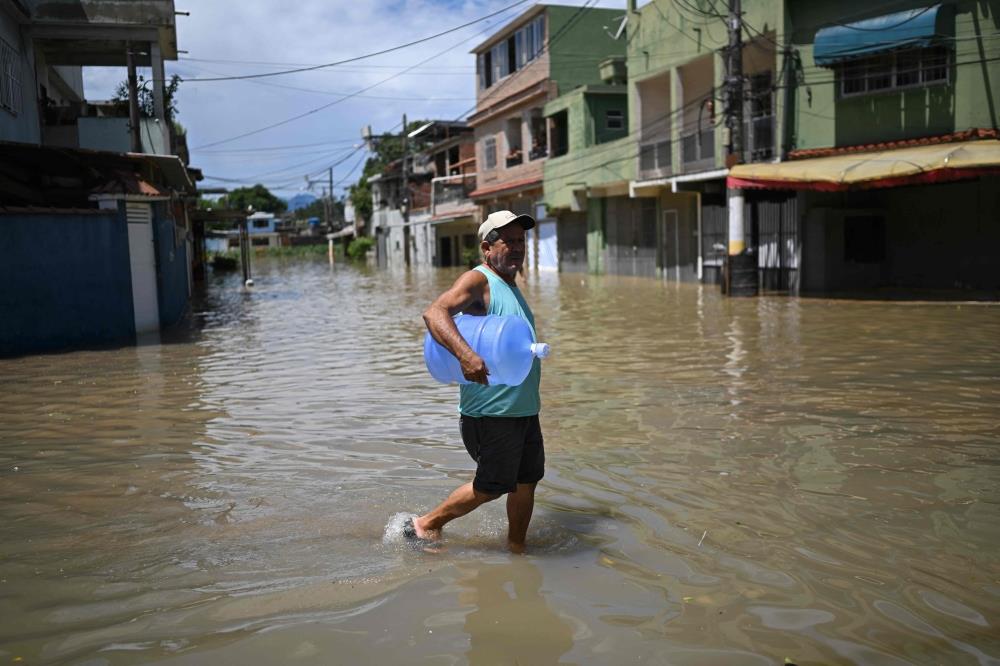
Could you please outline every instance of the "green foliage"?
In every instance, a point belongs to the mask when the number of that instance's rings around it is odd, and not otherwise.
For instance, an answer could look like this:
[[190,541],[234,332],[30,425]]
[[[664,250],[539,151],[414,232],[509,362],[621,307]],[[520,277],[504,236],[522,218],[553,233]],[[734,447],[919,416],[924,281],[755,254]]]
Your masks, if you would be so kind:
[[471,269],[483,262],[479,247],[468,247],[463,249],[461,254],[463,262]]
[[276,247],[270,247],[266,249],[266,255],[281,258],[302,258],[322,256],[325,257],[328,252],[328,246],[326,242],[314,244]]
[[252,206],[255,212],[260,211],[278,214],[285,211],[287,207],[286,202],[273,194],[263,184],[257,184],[251,187],[236,188],[228,194],[220,198],[218,202],[218,207],[224,209],[246,211],[248,206]]
[[[414,130],[426,124],[427,120],[416,120],[407,123],[404,133],[373,139],[373,148],[375,155],[367,160],[358,182],[350,187],[349,195],[357,216],[367,222],[371,220],[372,210],[372,195],[370,185],[366,182],[369,177],[382,172],[389,164],[403,156],[403,134]],[[410,141],[408,147],[411,153],[419,151],[426,147],[427,140],[419,138]]]
[[347,249],[347,253],[348,257],[354,260],[360,260],[364,259],[367,252],[373,247],[374,243],[373,239],[370,237],[362,236],[352,240]]
[[[149,85],[152,81],[145,81],[140,75],[137,93],[140,117],[150,118],[155,117],[153,93]],[[176,103],[176,94],[182,77],[174,73],[164,87],[164,94],[165,114],[168,121],[173,121],[179,112]],[[127,116],[129,100],[128,80],[119,83],[111,100],[115,105],[119,114]]]

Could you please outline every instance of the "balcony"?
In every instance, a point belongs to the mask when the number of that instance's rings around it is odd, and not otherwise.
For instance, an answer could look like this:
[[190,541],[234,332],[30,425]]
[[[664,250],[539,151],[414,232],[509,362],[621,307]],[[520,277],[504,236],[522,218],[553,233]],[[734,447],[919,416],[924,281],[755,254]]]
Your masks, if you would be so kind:
[[694,171],[715,167],[715,142],[714,129],[710,128],[681,136],[681,149],[683,166],[685,171]]
[[638,176],[640,180],[662,178],[672,174],[671,143],[670,138],[660,138],[643,141],[639,146],[639,161]]
[[548,151],[547,146],[543,145],[539,145],[532,148],[529,153],[529,160],[535,160],[547,157],[548,155]]
[[523,163],[523,156],[520,150],[513,151],[506,157],[505,164],[506,168],[510,168],[519,165]]
[[472,205],[468,195],[476,188],[476,174],[466,174],[433,179],[433,204],[431,212],[433,216],[443,215],[455,210]]

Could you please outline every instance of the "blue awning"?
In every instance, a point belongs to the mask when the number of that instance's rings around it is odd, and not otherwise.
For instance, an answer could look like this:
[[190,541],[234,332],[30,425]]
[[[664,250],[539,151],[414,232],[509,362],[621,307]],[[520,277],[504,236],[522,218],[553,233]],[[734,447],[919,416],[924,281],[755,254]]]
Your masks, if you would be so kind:
[[903,11],[848,24],[838,25],[820,29],[815,35],[814,48],[815,65],[828,67],[844,61],[868,56],[902,48],[916,48],[930,46],[942,38],[948,38],[954,34],[954,16],[951,5],[939,5]]

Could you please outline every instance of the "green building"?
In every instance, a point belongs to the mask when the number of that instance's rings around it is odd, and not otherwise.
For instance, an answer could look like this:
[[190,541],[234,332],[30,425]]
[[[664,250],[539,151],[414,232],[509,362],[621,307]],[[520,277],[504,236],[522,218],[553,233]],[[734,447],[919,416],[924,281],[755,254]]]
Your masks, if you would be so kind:
[[1000,82],[1000,19],[993,4],[962,0],[953,3],[899,2],[887,3],[743,0],[743,153],[731,156],[730,132],[725,125],[726,2],[653,0],[640,8],[630,7],[620,37],[627,40],[628,134],[612,139],[593,130],[602,124],[599,89],[570,91],[544,107],[551,123],[565,110],[570,132],[570,151],[545,163],[544,200],[559,221],[560,259],[564,270],[657,276],[667,280],[718,282],[730,242],[726,186],[744,191],[744,244],[756,258],[759,288],[793,293],[843,291],[884,287],[998,289],[1000,280],[987,266],[997,244],[1000,148],[996,141]]

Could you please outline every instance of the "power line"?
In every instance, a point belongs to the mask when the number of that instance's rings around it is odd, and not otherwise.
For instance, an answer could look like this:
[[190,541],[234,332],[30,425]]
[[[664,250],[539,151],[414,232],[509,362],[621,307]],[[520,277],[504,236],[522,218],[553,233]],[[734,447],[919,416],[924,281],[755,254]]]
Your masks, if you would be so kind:
[[397,46],[334,62],[279,71],[244,75],[209,78],[186,79],[184,83],[193,82],[203,82],[261,78],[283,75],[332,67],[362,60],[411,47],[463,29],[502,14],[529,1],[527,0],[519,0],[497,11],[438,33]]
[[[349,93],[330,91],[280,84],[272,82],[253,79],[237,79],[237,81],[258,85],[310,93],[337,96],[347,96],[351,94]],[[394,101],[464,101],[471,99],[470,97],[452,98],[443,97],[439,98],[432,98],[384,96],[370,95],[352,95],[358,98]],[[219,74],[219,73],[203,68],[201,70],[210,73]]]
[[311,147],[343,143],[353,143],[357,140],[353,138],[351,139],[344,139],[321,142],[302,144],[296,144],[281,146],[276,146],[249,148],[222,150],[209,150],[201,151],[202,154],[215,154],[238,153],[255,152],[278,151],[307,147]]
[[[416,63],[405,70],[394,74],[373,84],[333,101],[287,119],[245,133],[207,144],[191,149],[192,151],[226,143],[260,133],[295,121],[324,110],[394,79],[399,77],[407,71],[417,68],[437,58],[471,40],[478,37],[484,31],[480,31],[475,34],[458,42],[444,50]],[[516,6],[527,0],[522,0],[512,5],[508,6],[504,11]],[[489,16],[495,16],[498,12]]]
[[[221,64],[244,64],[260,66],[301,67],[323,67],[326,65],[318,65],[310,63],[302,63],[255,61],[185,57],[183,56],[178,58],[179,61],[184,61]],[[356,65],[356,66],[339,70],[352,69],[362,70],[367,69],[396,69],[405,67],[407,65]],[[467,72],[474,71],[474,67],[462,66],[455,66],[439,65],[434,70],[459,70]]]
[[[592,8],[597,0],[586,0],[566,22],[556,34],[551,34],[542,47],[531,62],[541,57],[545,52],[550,50],[552,44],[558,41],[581,18],[584,11]],[[475,112],[486,100],[499,92],[502,88],[518,78],[520,74],[524,72],[528,65],[526,62],[526,66],[510,74],[504,79],[491,86],[483,96],[477,99],[476,104],[456,116],[457,121],[468,115]]]

